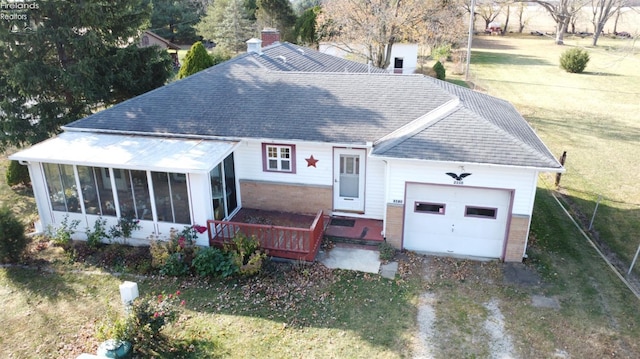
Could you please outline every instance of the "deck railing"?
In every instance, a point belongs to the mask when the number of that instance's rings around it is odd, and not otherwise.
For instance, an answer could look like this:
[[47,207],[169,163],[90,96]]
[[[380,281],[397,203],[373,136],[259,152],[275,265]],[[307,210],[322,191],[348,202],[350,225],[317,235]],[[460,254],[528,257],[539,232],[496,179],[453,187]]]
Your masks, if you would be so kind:
[[312,224],[309,228],[300,228],[247,223],[227,221],[209,220],[207,222],[210,243],[213,245],[222,245],[226,243],[230,243],[235,234],[239,232],[249,237],[254,236],[259,240],[261,248],[267,251],[269,256],[306,261],[313,261],[319,249],[324,230],[324,223],[323,212],[321,209],[317,214]]

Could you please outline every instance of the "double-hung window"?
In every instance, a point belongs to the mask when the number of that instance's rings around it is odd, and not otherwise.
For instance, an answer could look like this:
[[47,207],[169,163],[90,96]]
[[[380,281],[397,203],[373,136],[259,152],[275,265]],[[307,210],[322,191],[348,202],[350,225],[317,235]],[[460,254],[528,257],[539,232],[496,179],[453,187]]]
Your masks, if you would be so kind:
[[295,173],[295,145],[268,144],[263,144],[263,171]]

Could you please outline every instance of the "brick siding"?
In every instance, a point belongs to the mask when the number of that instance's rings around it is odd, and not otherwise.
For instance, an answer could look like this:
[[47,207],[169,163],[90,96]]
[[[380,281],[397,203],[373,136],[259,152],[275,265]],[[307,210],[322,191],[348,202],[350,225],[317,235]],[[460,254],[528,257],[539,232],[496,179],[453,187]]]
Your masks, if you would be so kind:
[[401,249],[402,245],[403,227],[404,206],[395,204],[387,203],[386,223],[386,227],[385,232],[386,241],[392,246],[397,249]]
[[330,214],[332,210],[333,190],[331,186],[321,186],[259,181],[244,180],[240,180],[240,190],[243,207],[250,208],[315,215],[321,208],[325,214]]
[[530,220],[530,216],[522,215],[512,215],[510,223],[510,227],[508,233],[507,243],[504,260],[506,262],[521,262],[524,254],[527,238]]

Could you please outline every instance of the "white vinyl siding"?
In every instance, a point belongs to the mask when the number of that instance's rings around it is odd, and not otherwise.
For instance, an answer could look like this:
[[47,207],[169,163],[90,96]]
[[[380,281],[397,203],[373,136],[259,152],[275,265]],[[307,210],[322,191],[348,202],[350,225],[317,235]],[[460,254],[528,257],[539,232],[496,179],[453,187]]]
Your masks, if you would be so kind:
[[[464,172],[472,174],[463,179],[463,184],[457,184],[462,187],[466,186],[515,190],[512,210],[514,214],[531,215],[535,195],[538,172],[532,169],[522,169],[473,164],[464,164]],[[405,193],[405,182],[439,184],[450,185],[454,184],[454,179],[445,174],[448,172],[461,173],[460,164],[449,164],[423,161],[389,160],[389,177],[387,203],[399,203],[396,201],[404,201]],[[407,205],[414,206],[413,203]]]
[[[296,154],[294,159],[296,171],[294,175],[290,173],[263,171],[262,148],[262,141],[244,141],[236,149],[234,153],[236,165],[236,175],[241,180],[249,180],[323,186],[333,186],[333,145],[307,142],[295,144]],[[366,156],[365,169],[366,173],[365,194],[365,214],[349,214],[355,217],[361,217],[377,219],[383,219],[385,204],[385,162],[379,159]],[[310,158],[311,154],[317,161],[315,166],[308,167],[306,159]]]

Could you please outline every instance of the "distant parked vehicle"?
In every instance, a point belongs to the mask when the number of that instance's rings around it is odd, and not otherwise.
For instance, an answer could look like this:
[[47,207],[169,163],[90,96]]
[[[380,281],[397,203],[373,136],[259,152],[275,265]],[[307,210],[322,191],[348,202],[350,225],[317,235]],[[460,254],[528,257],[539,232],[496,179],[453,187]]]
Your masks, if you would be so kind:
[[625,31],[621,31],[623,32],[614,32],[614,36],[615,35],[619,37],[631,38],[631,34]]
[[495,35],[499,35],[503,33],[502,32],[501,25],[498,23],[491,22],[485,30],[485,34]]
[[541,36],[545,35],[541,32],[536,30],[537,31],[531,31],[530,34],[536,36]]

